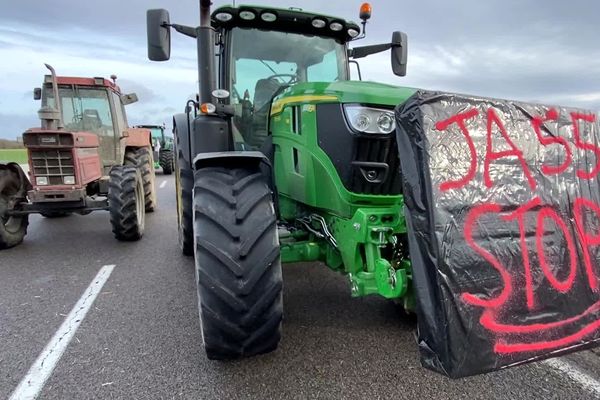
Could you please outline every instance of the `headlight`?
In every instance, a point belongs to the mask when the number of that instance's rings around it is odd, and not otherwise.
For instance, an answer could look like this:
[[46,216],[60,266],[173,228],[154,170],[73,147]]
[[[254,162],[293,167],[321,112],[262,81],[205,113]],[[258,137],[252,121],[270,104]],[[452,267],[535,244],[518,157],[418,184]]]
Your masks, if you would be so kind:
[[266,22],[273,22],[277,19],[277,15],[271,12],[265,12],[261,15],[261,19]]
[[36,177],[36,185],[41,186],[48,185],[48,178],[46,177]]
[[64,176],[63,179],[63,183],[66,185],[74,185],[75,183],[75,177],[73,176]]
[[393,111],[368,107],[357,105],[346,105],[344,108],[347,119],[352,128],[357,131],[362,133],[381,134],[389,134],[395,130],[395,117]]
[[229,13],[223,12],[216,14],[215,17],[217,20],[222,22],[226,22],[230,21],[233,17],[233,15]]
[[239,16],[244,20],[250,21],[255,19],[256,17],[255,13],[251,11],[245,10],[247,11],[240,11]]

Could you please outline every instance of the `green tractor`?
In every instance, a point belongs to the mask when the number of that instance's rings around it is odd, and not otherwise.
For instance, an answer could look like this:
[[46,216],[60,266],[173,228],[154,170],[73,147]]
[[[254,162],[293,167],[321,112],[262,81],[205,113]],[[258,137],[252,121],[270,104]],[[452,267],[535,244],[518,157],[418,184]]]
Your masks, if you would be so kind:
[[350,48],[352,42],[363,37],[372,8],[366,3],[361,9],[362,30],[355,22],[293,8],[288,9],[254,6],[223,6],[211,12],[211,0],[200,0],[200,27],[171,24],[167,10],[147,10],[148,57],[155,62],[170,59],[170,29],[196,39],[198,52],[199,101],[189,100],[184,114],[174,115],[175,161],[180,246],[186,255],[195,255],[197,293],[204,346],[209,359],[231,359],[274,351],[279,343],[283,312],[281,263],[319,261],[347,277],[350,292],[353,297],[376,295],[399,302],[410,311],[414,306],[398,152],[395,133],[394,107],[408,99],[416,90],[377,83],[350,80],[350,66],[359,58],[391,49],[392,72],[401,77],[406,74],[407,38],[403,32],[394,32],[390,43]]
[[154,169],[162,168],[164,175],[171,175],[174,169],[173,141],[173,137],[165,133],[166,128],[164,124],[162,125],[140,125],[135,127],[139,128],[150,129],[152,136],[152,141],[154,153]]

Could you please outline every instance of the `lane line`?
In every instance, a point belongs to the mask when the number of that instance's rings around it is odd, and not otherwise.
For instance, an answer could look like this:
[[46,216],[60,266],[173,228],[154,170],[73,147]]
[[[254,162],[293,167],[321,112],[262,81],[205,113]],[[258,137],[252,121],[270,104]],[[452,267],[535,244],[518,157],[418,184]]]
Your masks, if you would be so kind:
[[9,400],[31,400],[37,398],[77,330],[98,295],[114,269],[116,265],[105,265],[100,270],[73,308],[55,334],[38,357],[12,394]]
[[571,363],[561,359],[548,359],[541,362],[561,372],[576,382],[589,391],[595,394],[600,398],[600,381],[582,371]]
[[160,185],[160,187],[161,189],[165,187],[167,183],[167,182],[165,179]]

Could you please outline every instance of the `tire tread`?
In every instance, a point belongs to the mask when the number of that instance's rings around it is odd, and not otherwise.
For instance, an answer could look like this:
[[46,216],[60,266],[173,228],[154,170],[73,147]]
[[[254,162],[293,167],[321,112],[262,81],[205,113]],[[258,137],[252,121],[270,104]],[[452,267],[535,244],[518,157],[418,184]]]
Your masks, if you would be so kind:
[[209,359],[231,359],[255,355],[275,350],[281,337],[281,324],[283,316],[282,283],[280,252],[277,236],[276,219],[268,186],[257,170],[217,168],[207,168],[196,171],[193,198],[197,280],[200,316],[206,353]]
[[[143,236],[144,226],[138,222],[137,208],[136,187],[142,178],[137,168],[133,166],[118,166],[111,169],[109,179],[109,190],[108,195],[110,218],[113,233],[118,240],[125,241],[133,241],[138,240]],[[145,216],[141,215],[142,221]]]

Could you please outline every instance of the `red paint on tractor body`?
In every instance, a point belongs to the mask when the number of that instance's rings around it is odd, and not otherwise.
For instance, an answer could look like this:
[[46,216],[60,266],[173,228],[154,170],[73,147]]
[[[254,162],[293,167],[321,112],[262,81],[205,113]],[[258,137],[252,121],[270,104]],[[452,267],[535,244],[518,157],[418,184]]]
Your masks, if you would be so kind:
[[[103,78],[93,78],[75,77],[57,76],[57,85],[63,85],[86,86],[106,87],[114,91],[118,94],[121,94],[121,88],[113,82],[107,79]],[[96,83],[96,80],[101,81],[101,83]]]
[[[98,152],[99,140],[96,134],[85,132],[70,132],[62,130],[46,130],[38,128],[33,128],[25,132],[23,136],[25,145],[28,150],[28,161],[30,170],[29,174],[34,190],[47,191],[80,189],[89,183],[99,179],[102,175],[103,166]],[[35,152],[46,152],[49,151],[70,151],[75,179],[75,184],[71,185],[60,184],[36,185],[36,171],[40,166],[36,165]],[[47,171],[52,172],[52,167],[60,166],[46,165],[44,167]],[[66,174],[57,173],[58,177]],[[59,173],[61,169],[56,168]]]

